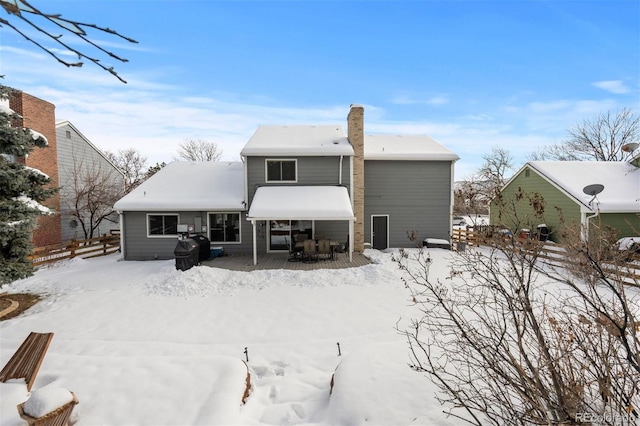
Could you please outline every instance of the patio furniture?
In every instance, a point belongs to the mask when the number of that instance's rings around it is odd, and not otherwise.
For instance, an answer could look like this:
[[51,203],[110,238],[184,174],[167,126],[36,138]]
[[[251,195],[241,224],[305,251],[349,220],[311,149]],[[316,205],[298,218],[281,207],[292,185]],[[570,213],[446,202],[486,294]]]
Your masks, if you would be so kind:
[[69,391],[72,396],[72,400],[58,408],[50,412],[39,417],[34,417],[24,412],[24,407],[26,403],[22,403],[17,406],[18,412],[21,418],[27,422],[29,426],[65,426],[69,424],[70,417],[74,408],[79,402],[74,393]]
[[317,254],[319,259],[321,257],[325,259],[329,259],[329,258],[333,259],[333,251],[331,247],[331,242],[328,240],[324,239],[318,241],[318,249]]
[[22,344],[0,372],[0,382],[5,382],[12,379],[24,378],[27,385],[27,390],[30,391],[50,343],[53,337],[53,333],[41,333],[31,332]]
[[306,234],[298,234],[293,236],[293,243],[290,247],[290,254],[289,261],[299,261],[303,260],[304,242],[308,238]]
[[304,241],[303,252],[303,261],[307,262],[318,261],[318,255],[316,245],[316,241],[308,239]]

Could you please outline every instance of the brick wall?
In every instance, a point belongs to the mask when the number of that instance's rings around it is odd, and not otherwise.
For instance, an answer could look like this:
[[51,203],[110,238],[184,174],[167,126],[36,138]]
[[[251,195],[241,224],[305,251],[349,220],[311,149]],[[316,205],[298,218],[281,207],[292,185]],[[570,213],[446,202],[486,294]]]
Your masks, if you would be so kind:
[[364,250],[364,240],[365,236],[364,231],[364,165],[364,108],[359,105],[352,105],[347,118],[348,132],[348,138],[354,149],[353,172],[354,200],[354,212],[356,219],[354,226],[354,251],[361,252]]
[[[24,161],[27,166],[38,169],[47,174],[51,179],[50,186],[57,187],[59,182],[58,175],[57,150],[55,120],[55,106],[48,102],[17,90],[10,99],[10,108],[23,118],[13,125],[30,128],[44,135],[48,141],[48,146],[44,148],[35,148]],[[40,216],[37,221],[37,226],[33,234],[33,242],[35,246],[44,246],[61,242],[61,224],[59,214],[47,216]],[[57,212],[61,211],[59,196],[55,196],[47,200],[43,204]]]

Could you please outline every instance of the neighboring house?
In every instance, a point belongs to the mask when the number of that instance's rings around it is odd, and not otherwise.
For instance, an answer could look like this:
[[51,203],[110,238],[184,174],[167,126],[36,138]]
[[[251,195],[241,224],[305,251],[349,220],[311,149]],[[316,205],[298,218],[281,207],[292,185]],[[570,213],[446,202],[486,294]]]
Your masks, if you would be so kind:
[[121,215],[124,257],[133,260],[173,258],[178,224],[189,225],[193,231],[208,236],[213,246],[222,246],[227,253],[253,253],[255,264],[260,254],[288,251],[298,235],[305,234],[308,239],[322,237],[348,244],[349,251],[363,251],[365,244],[378,249],[418,245],[426,238],[449,239],[453,198],[453,168],[458,156],[427,136],[408,136],[364,135],[364,108],[353,104],[347,119],[347,135],[339,125],[297,126],[260,126],[241,151],[242,163],[171,163],[114,205]]
[[[27,166],[37,169],[48,175],[51,180],[50,187],[57,187],[59,183],[57,157],[56,153],[57,147],[55,121],[55,106],[51,103],[43,100],[21,91],[15,91],[9,100],[9,107],[21,117],[13,123],[13,127],[26,127],[34,130],[44,135],[48,143],[47,148],[36,148],[25,158],[20,160]],[[43,203],[57,214],[39,216],[32,237],[33,245],[38,246],[43,246],[61,243],[62,235],[60,218],[58,214],[60,210],[60,203],[59,194],[55,195]]]
[[[541,221],[551,229],[551,239],[557,242],[562,242],[562,227],[580,225],[587,236],[589,227],[598,226],[615,230],[621,237],[638,236],[640,232],[640,169],[636,163],[629,162],[575,161],[533,161],[525,164],[505,185],[501,191],[501,204],[510,205],[518,191],[528,194],[539,193],[544,201],[544,219],[536,218],[533,209],[527,200],[518,201],[515,209],[508,208],[504,209],[497,205],[496,200],[491,202],[490,217],[491,224],[505,226],[514,232],[523,227],[534,231]],[[589,185],[603,185],[603,190],[592,196],[592,189],[596,187]]]
[[[123,172],[119,169],[69,121],[56,123],[57,156],[58,174],[60,189],[60,213],[62,240],[81,239],[86,238],[80,222],[87,224],[92,222],[99,226],[94,230],[93,237],[97,237],[108,233],[114,229],[119,229],[118,216],[115,211],[108,215],[113,203],[123,195],[124,191],[125,178]],[[90,206],[84,202],[76,203],[80,198],[86,200],[87,190],[102,198],[101,202]],[[98,224],[98,220],[104,216],[106,217]]]

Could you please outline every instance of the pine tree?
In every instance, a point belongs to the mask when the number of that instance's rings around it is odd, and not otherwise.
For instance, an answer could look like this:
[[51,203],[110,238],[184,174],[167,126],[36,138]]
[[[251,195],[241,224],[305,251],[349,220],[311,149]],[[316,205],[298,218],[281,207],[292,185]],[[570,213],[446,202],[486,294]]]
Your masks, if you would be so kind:
[[23,127],[11,127],[11,119],[18,117],[7,105],[12,89],[0,84],[0,287],[17,279],[30,276],[33,272],[33,267],[27,256],[32,252],[31,236],[38,215],[52,213],[40,203],[55,194],[56,189],[44,187],[50,182],[50,178],[38,170],[25,166],[20,160],[28,155],[35,147],[47,147],[46,137]]

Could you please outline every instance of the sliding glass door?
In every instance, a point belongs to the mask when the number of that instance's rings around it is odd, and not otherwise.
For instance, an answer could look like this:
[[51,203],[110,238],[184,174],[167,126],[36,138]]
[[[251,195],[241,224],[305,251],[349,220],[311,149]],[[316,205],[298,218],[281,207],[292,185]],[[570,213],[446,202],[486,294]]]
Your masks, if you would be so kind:
[[299,237],[297,236],[303,234],[307,238],[311,238],[313,234],[313,221],[283,220],[271,220],[269,223],[269,251],[289,251]]

